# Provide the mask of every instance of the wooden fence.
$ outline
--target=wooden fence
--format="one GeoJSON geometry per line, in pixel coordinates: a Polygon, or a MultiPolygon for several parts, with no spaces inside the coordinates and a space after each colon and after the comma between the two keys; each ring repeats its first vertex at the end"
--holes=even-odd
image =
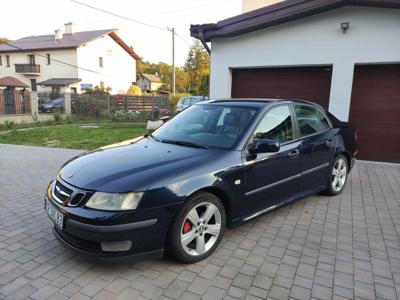
{"type": "Polygon", "coordinates": [[[151,112],[158,111],[158,112],[166,110],[170,111],[170,103],[168,97],[160,96],[138,96],[116,95],[112,95],[111,98],[111,104],[112,110],[116,111],[127,112],[136,112],[134,111],[143,112],[151,112]]]}

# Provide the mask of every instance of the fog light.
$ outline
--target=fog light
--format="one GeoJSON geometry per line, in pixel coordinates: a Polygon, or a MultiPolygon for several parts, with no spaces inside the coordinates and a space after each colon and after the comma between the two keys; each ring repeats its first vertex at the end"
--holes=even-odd
{"type": "Polygon", "coordinates": [[[132,241],[128,240],[127,241],[111,242],[101,242],[101,247],[102,251],[109,252],[116,252],[127,251],[131,249],[132,245],[132,241]]]}

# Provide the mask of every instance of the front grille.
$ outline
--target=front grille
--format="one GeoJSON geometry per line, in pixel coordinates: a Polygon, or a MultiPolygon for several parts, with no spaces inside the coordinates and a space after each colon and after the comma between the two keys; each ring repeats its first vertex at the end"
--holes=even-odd
{"type": "Polygon", "coordinates": [[[53,191],[54,195],[56,198],[57,201],[58,199],[60,203],[64,203],[68,201],[73,193],[73,190],[70,189],[63,185],[58,181],[56,181],[53,191]]]}
{"type": "Polygon", "coordinates": [[[52,198],[59,203],[66,206],[78,206],[90,197],[92,193],[87,191],[83,191],[79,189],[69,186],[68,187],[64,184],[58,180],[53,184],[52,193],[52,198]]]}

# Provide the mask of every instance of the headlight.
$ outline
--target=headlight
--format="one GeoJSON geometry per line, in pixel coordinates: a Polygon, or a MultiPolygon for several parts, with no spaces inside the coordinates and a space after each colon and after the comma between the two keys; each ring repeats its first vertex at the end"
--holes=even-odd
{"type": "Polygon", "coordinates": [[[125,194],[110,193],[96,192],[88,201],[85,206],[90,208],[102,210],[118,211],[123,210],[129,210],[136,209],[143,193],[123,193],[125,194]]]}

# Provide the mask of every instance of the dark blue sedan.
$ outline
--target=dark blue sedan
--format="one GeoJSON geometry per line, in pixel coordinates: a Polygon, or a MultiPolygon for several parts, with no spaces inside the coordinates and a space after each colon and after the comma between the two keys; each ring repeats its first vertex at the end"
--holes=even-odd
{"type": "Polygon", "coordinates": [[[342,192],[355,159],[356,151],[356,132],[350,125],[337,119],[318,105],[306,101],[237,99],[201,102],[185,110],[151,134],[132,140],[98,149],[79,156],[67,162],[49,185],[45,199],[45,208],[52,221],[55,235],[66,246],[82,254],[103,259],[137,259],[160,257],[166,252],[180,261],[190,263],[203,259],[213,252],[222,238],[225,226],[233,227],[249,221],[266,212],[310,195],[321,192],[330,195],[336,195],[342,192]]]}

